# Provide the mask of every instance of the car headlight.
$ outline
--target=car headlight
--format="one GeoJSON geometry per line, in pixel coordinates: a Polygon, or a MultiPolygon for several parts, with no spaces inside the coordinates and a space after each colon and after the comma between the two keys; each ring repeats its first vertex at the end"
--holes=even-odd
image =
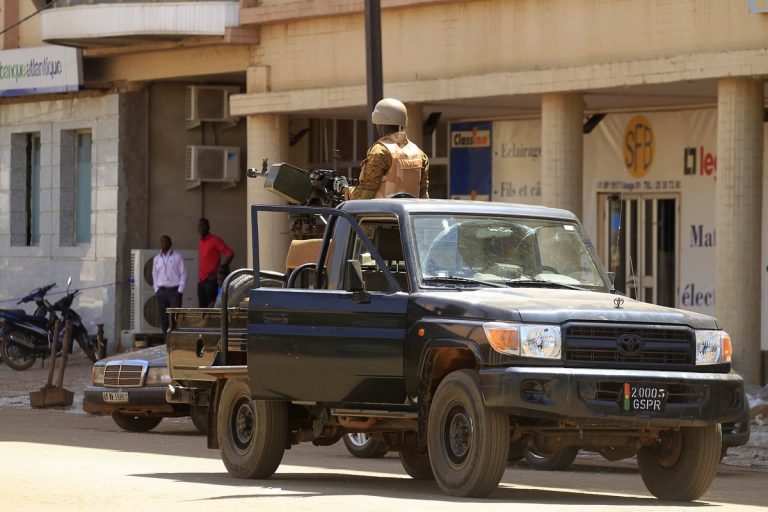
{"type": "Polygon", "coordinates": [[[559,326],[530,324],[519,324],[500,322],[487,322],[483,326],[486,336],[492,347],[499,353],[526,357],[555,359],[561,357],[561,332],[559,326]]]}
{"type": "Polygon", "coordinates": [[[727,363],[731,363],[732,353],[732,348],[730,336],[725,331],[711,330],[695,330],[696,340],[696,365],[703,365],[727,363]]]}
{"type": "Polygon", "coordinates": [[[149,368],[147,372],[145,386],[161,386],[172,383],[169,371],[167,368],[149,368]]]}
{"type": "Polygon", "coordinates": [[[106,366],[102,365],[94,365],[92,369],[92,385],[104,385],[104,378],[105,374],[106,366]]]}

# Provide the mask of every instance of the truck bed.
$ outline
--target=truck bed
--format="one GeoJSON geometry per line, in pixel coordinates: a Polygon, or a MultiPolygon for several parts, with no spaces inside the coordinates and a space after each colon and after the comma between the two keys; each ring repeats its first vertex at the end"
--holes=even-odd
{"type": "Polygon", "coordinates": [[[198,380],[215,380],[214,373],[237,373],[238,368],[232,368],[228,372],[229,367],[241,367],[244,373],[247,350],[247,308],[233,307],[228,309],[229,327],[228,346],[228,368],[216,367],[216,372],[200,371],[205,367],[213,366],[220,349],[221,329],[221,310],[217,308],[171,308],[167,310],[170,317],[170,329],[167,337],[168,365],[173,381],[198,380]]]}

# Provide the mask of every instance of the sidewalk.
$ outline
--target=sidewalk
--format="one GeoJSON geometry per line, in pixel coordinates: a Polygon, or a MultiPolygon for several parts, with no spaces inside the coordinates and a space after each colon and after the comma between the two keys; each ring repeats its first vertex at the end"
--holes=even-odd
{"type": "MultiPolygon", "coordinates": [[[[747,390],[753,417],[750,440],[746,445],[729,449],[728,454],[722,461],[723,465],[736,468],[748,468],[760,470],[768,470],[768,387],[760,388],[752,387],[747,390]]],[[[0,409],[9,407],[18,408],[29,408],[29,392],[39,390],[47,382],[48,366],[42,367],[39,361],[32,368],[23,372],[16,372],[0,362],[0,409]]],[[[69,408],[56,408],[63,413],[86,415],[82,409],[82,390],[90,384],[92,363],[77,349],[70,357],[64,376],[64,387],[75,393],[73,405],[69,408]]],[[[579,459],[593,463],[598,463],[604,460],[599,454],[580,452],[579,459]]],[[[61,361],[57,361],[56,372],[53,377],[56,383],[61,361]]]]}

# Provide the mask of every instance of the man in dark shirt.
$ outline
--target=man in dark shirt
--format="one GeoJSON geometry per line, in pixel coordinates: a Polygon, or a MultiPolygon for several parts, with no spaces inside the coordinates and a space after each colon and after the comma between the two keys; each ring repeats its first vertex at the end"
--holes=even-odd
{"type": "Polygon", "coordinates": [[[198,278],[198,297],[199,307],[211,307],[216,299],[218,288],[216,276],[220,269],[229,273],[229,266],[234,256],[233,250],[225,244],[222,239],[210,232],[210,225],[208,219],[200,218],[197,228],[200,238],[198,244],[199,273],[198,278]]]}

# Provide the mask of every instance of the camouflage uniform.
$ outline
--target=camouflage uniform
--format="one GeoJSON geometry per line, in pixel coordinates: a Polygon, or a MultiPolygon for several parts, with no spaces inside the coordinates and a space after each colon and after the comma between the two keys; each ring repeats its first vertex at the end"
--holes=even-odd
{"type": "Polygon", "coordinates": [[[363,162],[358,186],[344,188],[344,199],[368,199],[376,197],[383,197],[389,194],[391,189],[395,187],[394,192],[408,192],[423,198],[428,198],[428,176],[429,166],[428,157],[414,144],[408,140],[405,132],[397,132],[381,138],[369,149],[366,158],[363,162]],[[412,166],[414,158],[418,161],[414,164],[421,170],[417,190],[407,185],[403,188],[402,183],[395,175],[397,169],[412,166]],[[400,152],[396,160],[392,155],[390,148],[400,152]]]}

